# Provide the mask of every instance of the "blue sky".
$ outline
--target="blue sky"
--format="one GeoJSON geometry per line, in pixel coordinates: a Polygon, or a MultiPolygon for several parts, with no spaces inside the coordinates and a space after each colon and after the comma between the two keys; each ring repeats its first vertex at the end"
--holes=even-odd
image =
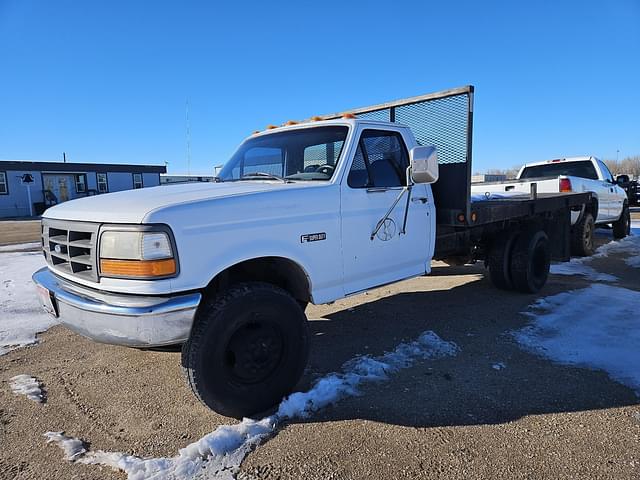
{"type": "Polygon", "coordinates": [[[0,0],[0,159],[57,160],[65,150],[71,162],[168,163],[171,173],[187,173],[185,103],[190,101],[191,171],[205,173],[228,158],[246,135],[268,125],[473,83],[476,87],[474,138],[474,171],[508,167],[528,161],[589,153],[606,158],[640,155],[640,0],[534,1],[420,1],[222,2],[0,0]]]}

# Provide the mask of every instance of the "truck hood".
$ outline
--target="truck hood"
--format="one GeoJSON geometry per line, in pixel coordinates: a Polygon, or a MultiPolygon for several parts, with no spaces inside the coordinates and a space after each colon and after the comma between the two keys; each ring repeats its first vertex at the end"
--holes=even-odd
{"type": "Polygon", "coordinates": [[[106,223],[143,223],[146,216],[153,211],[166,207],[182,204],[232,196],[252,194],[260,192],[302,188],[314,182],[287,183],[267,181],[244,181],[240,182],[212,183],[191,183],[175,185],[166,185],[99,195],[69,201],[52,207],[46,210],[43,217],[53,219],[106,223]]]}

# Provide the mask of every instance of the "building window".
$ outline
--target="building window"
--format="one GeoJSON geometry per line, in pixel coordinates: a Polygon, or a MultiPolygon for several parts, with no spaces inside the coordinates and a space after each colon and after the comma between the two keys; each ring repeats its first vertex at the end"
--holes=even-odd
{"type": "Polygon", "coordinates": [[[0,195],[4,195],[8,194],[8,188],[6,172],[0,172],[0,195]]]}
{"type": "Polygon", "coordinates": [[[75,174],[74,177],[75,177],[75,181],[76,193],[86,193],[86,174],[75,174]]]}
{"type": "Polygon", "coordinates": [[[143,187],[143,177],[141,173],[134,173],[133,176],[133,185],[134,189],[144,188],[143,187]]]}
{"type": "Polygon", "coordinates": [[[108,185],[107,174],[105,173],[97,173],[97,188],[99,193],[107,193],[108,191],[108,185]]]}

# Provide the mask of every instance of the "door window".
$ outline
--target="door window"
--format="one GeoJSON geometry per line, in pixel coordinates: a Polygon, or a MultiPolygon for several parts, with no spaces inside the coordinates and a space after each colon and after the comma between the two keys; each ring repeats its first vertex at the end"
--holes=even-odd
{"type": "Polygon", "coordinates": [[[398,132],[375,130],[364,130],[361,135],[356,153],[348,177],[348,185],[353,188],[384,187],[397,187],[406,185],[406,170],[408,166],[408,153],[401,136],[398,132]]]}

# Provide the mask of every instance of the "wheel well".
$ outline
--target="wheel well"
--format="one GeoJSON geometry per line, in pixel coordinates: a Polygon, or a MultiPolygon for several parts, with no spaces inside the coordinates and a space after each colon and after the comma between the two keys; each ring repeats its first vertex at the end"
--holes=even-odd
{"type": "Polygon", "coordinates": [[[585,212],[591,213],[594,218],[594,222],[595,221],[597,220],[598,206],[598,199],[593,197],[591,203],[587,204],[585,208],[585,212]]]}
{"type": "Polygon", "coordinates": [[[287,291],[295,298],[300,301],[311,302],[311,291],[309,279],[304,270],[294,261],[281,257],[262,257],[244,261],[229,267],[214,277],[205,289],[208,293],[221,291],[234,284],[251,281],[259,281],[273,284],[287,291]]]}

